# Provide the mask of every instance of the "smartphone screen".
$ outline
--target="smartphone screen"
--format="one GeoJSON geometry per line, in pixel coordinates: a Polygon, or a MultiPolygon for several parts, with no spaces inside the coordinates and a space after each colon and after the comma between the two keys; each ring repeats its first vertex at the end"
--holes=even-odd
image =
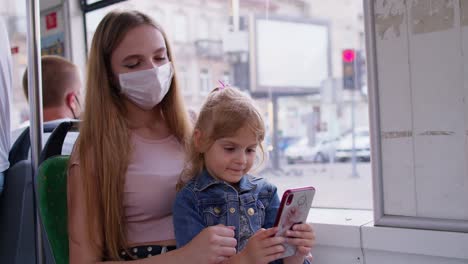
{"type": "MultiPolygon", "coordinates": [[[[279,229],[276,236],[284,236],[286,231],[291,229],[295,224],[304,223],[306,222],[310,207],[311,207],[312,201],[315,194],[315,188],[310,186],[311,187],[307,187],[287,190],[283,195],[278,212],[276,217],[275,224],[279,229]]],[[[284,242],[285,252],[282,257],[282,258],[294,255],[296,251],[295,247],[284,242]]]]}

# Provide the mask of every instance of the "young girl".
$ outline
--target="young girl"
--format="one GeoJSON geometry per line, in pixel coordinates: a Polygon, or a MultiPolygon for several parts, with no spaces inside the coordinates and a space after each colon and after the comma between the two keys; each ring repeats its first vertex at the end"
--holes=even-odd
{"type": "Polygon", "coordinates": [[[298,246],[297,255],[284,258],[284,263],[307,263],[305,256],[309,253],[314,242],[314,235],[311,226],[307,224],[298,224],[286,234],[288,238],[274,236],[277,231],[273,226],[279,205],[279,200],[276,187],[263,179],[254,177],[248,174],[254,164],[258,148],[263,153],[262,143],[265,135],[265,128],[261,115],[251,99],[236,89],[228,87],[222,87],[214,90],[208,97],[199,114],[189,148],[188,164],[179,182],[180,191],[177,195],[174,207],[174,223],[177,246],[181,247],[188,243],[205,227],[220,224],[234,227],[238,253],[229,259],[228,263],[267,263],[280,258],[284,250],[282,243],[286,242],[298,246]]]}

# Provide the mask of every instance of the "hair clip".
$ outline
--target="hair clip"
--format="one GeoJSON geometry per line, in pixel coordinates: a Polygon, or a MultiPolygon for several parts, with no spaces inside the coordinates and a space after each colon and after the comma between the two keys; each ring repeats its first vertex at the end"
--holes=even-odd
{"type": "Polygon", "coordinates": [[[230,85],[225,84],[223,81],[219,80],[218,81],[221,85],[221,87],[219,87],[220,90],[225,88],[230,85]]]}

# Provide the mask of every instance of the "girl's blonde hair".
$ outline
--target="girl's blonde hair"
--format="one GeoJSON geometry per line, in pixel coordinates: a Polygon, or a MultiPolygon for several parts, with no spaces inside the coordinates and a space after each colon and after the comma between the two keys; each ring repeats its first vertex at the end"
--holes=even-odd
{"type": "Polygon", "coordinates": [[[179,181],[177,188],[180,189],[191,179],[201,173],[204,167],[204,157],[203,152],[209,149],[217,139],[234,136],[240,129],[247,126],[255,135],[259,144],[263,160],[265,155],[262,143],[265,136],[265,128],[262,116],[252,99],[241,91],[231,87],[215,88],[209,95],[201,109],[197,120],[194,129],[200,131],[201,135],[198,147],[195,144],[193,135],[188,148],[188,153],[186,166],[179,181]]]}
{"type": "MultiPolygon", "coordinates": [[[[115,49],[129,31],[139,26],[146,25],[152,26],[161,32],[164,37],[169,60],[174,63],[172,54],[166,35],[160,26],[146,15],[137,11],[114,11],[107,14],[99,24],[94,35],[90,51],[87,72],[87,86],[85,109],[81,126],[77,147],[80,163],[80,172],[84,185],[86,213],[89,238],[93,241],[92,248],[100,255],[109,260],[119,260],[119,250],[127,248],[126,224],[123,200],[125,177],[131,151],[129,140],[130,134],[126,118],[127,111],[125,107],[111,68],[111,57],[115,49]],[[97,241],[95,237],[102,237],[102,241],[97,241]]],[[[191,131],[190,123],[177,82],[175,74],[171,86],[167,94],[159,105],[164,119],[173,135],[185,146],[191,131]]]]}

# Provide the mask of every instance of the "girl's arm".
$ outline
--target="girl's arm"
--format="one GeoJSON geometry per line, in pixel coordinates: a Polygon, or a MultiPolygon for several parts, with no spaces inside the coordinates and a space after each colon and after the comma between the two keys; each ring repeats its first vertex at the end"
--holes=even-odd
{"type": "MultiPolygon", "coordinates": [[[[287,242],[295,245],[298,247],[298,251],[295,256],[288,257],[282,260],[278,260],[273,263],[295,264],[310,263],[309,261],[304,258],[308,255],[315,241],[315,237],[311,226],[307,224],[299,224],[301,225],[296,225],[292,228],[297,232],[292,233],[288,231],[287,236],[296,237],[294,238],[288,238],[287,242]]],[[[267,188],[272,188],[273,192],[272,197],[268,205],[266,205],[265,214],[264,228],[269,228],[273,227],[275,219],[279,209],[280,202],[276,186],[267,183],[267,188]]]]}
{"type": "Polygon", "coordinates": [[[277,190],[276,186],[273,185],[269,183],[266,183],[266,188],[268,189],[272,189],[272,196],[268,204],[265,205],[265,216],[263,228],[270,228],[274,226],[275,219],[279,209],[280,203],[279,196],[278,198],[277,190]]]}
{"type": "Polygon", "coordinates": [[[201,214],[199,213],[197,199],[196,195],[188,188],[184,188],[178,192],[173,206],[173,218],[174,228],[177,246],[179,248],[184,246],[187,244],[198,234],[206,227],[203,219],[201,214]]]}
{"type": "Polygon", "coordinates": [[[265,216],[263,228],[255,233],[249,240],[244,249],[239,253],[229,259],[226,263],[233,264],[240,264],[253,263],[257,264],[274,262],[275,263],[282,263],[282,261],[277,259],[284,253],[284,248],[281,244],[285,242],[285,237],[274,237],[274,234],[277,232],[278,228],[273,228],[275,219],[280,203],[277,193],[276,187],[268,183],[266,183],[264,192],[271,193],[271,197],[267,203],[263,200],[265,207],[265,216]]]}
{"type": "MultiPolygon", "coordinates": [[[[235,245],[234,232],[230,229],[217,226],[205,229],[183,248],[145,259],[132,261],[129,263],[140,264],[154,264],[163,263],[171,264],[184,263],[188,258],[193,263],[198,263],[202,264],[209,263],[218,263],[225,259],[218,256],[229,256],[235,254],[235,245]]],[[[85,198],[80,177],[79,165],[74,165],[69,169],[68,182],[68,193],[67,197],[68,201],[68,221],[69,243],[69,264],[92,264],[103,263],[103,257],[100,253],[101,249],[95,250],[90,246],[92,242],[87,235],[87,226],[85,204],[85,198]]],[[[102,233],[96,232],[95,237],[98,241],[98,245],[102,245],[102,233]]],[[[104,264],[122,263],[125,261],[109,261],[104,264]]]]}
{"type": "Polygon", "coordinates": [[[277,228],[271,228],[269,229],[262,229],[258,231],[250,238],[245,247],[241,252],[231,257],[227,263],[232,264],[266,264],[276,260],[283,254],[284,250],[282,244],[286,239],[282,237],[274,237],[274,235],[277,231],[277,228]]]}
{"type": "Polygon", "coordinates": [[[295,264],[310,263],[306,257],[310,255],[310,252],[315,242],[315,237],[313,229],[310,224],[302,223],[304,224],[297,224],[293,226],[291,230],[286,231],[287,241],[290,245],[295,245],[297,248],[296,255],[288,257],[284,259],[284,264],[295,264]]]}
{"type": "MultiPolygon", "coordinates": [[[[209,254],[213,258],[219,260],[226,259],[236,253],[236,246],[237,242],[234,236],[234,232],[232,228],[221,225],[206,227],[202,216],[198,210],[197,198],[193,192],[189,188],[184,188],[177,194],[173,209],[173,218],[177,247],[184,249],[192,245],[196,245],[196,249],[193,253],[197,255],[204,254],[209,254]],[[205,240],[198,238],[208,232],[211,235],[205,240]]],[[[191,257],[191,262],[193,261],[191,257]]]]}

